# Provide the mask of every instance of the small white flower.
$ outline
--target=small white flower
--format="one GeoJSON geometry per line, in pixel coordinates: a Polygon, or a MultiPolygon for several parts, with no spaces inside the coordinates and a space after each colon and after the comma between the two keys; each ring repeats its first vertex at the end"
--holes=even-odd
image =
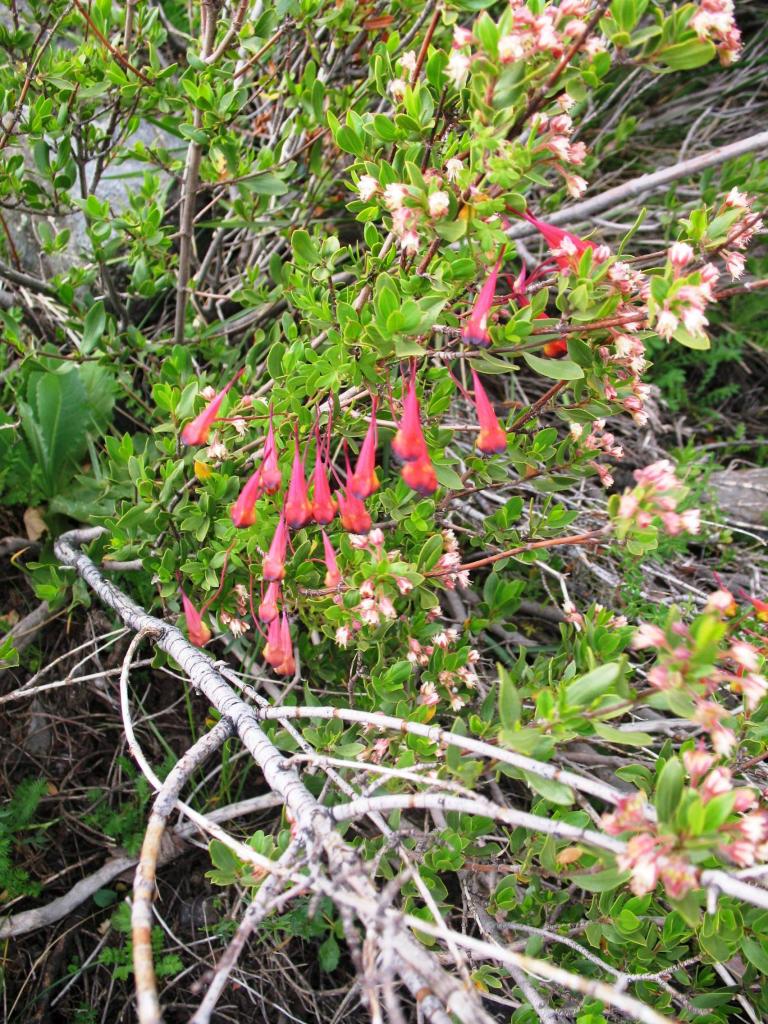
{"type": "Polygon", "coordinates": [[[378,183],[375,178],[367,174],[360,177],[357,188],[361,200],[366,201],[372,198],[374,194],[378,191],[378,183]]]}
{"type": "Polygon", "coordinates": [[[402,55],[400,62],[402,69],[411,75],[416,71],[417,59],[416,52],[412,50],[402,55]]]}
{"type": "Polygon", "coordinates": [[[454,182],[463,169],[463,164],[461,160],[455,157],[449,159],[446,163],[445,168],[446,172],[446,176],[449,182],[454,182]]]}
{"type": "Polygon", "coordinates": [[[450,56],[446,70],[448,76],[457,88],[461,86],[466,78],[471,63],[469,57],[457,51],[453,51],[450,56]]]}
{"type": "Polygon", "coordinates": [[[448,212],[450,205],[450,198],[448,193],[444,191],[437,191],[429,195],[428,200],[428,207],[430,216],[434,218],[439,218],[443,216],[448,212]]]}
{"type": "Polygon", "coordinates": [[[388,88],[393,98],[396,102],[400,102],[404,98],[406,90],[406,83],[403,79],[395,78],[389,84],[388,88]]]}
{"type": "Polygon", "coordinates": [[[408,195],[408,190],[405,185],[398,183],[390,183],[383,189],[384,201],[389,210],[393,211],[401,209],[405,199],[408,195]]]}
{"type": "Polygon", "coordinates": [[[335,637],[336,641],[340,646],[345,647],[348,645],[351,633],[349,626],[341,626],[336,631],[335,637]]]}

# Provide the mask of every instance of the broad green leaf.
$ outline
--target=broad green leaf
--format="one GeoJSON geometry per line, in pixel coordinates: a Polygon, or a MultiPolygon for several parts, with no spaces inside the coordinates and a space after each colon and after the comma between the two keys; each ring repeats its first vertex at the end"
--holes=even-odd
{"type": "Polygon", "coordinates": [[[569,683],[565,690],[565,700],[567,705],[573,707],[588,706],[598,697],[609,690],[619,677],[621,666],[617,661],[599,667],[569,683]]]}
{"type": "Polygon", "coordinates": [[[574,362],[564,359],[547,359],[539,357],[531,353],[523,353],[523,357],[531,369],[542,375],[554,380],[575,380],[584,378],[584,370],[574,362]]]}

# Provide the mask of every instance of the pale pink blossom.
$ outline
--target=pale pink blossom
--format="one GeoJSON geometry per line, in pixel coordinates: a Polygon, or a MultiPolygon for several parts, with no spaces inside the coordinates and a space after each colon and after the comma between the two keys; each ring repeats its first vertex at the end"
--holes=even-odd
{"type": "Polygon", "coordinates": [[[366,201],[370,200],[378,190],[378,183],[376,179],[370,175],[365,174],[361,176],[358,182],[357,189],[361,200],[366,201]]]}
{"type": "Polygon", "coordinates": [[[673,244],[669,249],[667,255],[670,262],[677,271],[681,270],[693,260],[695,254],[693,248],[687,243],[679,241],[673,244]]]}
{"type": "Polygon", "coordinates": [[[448,193],[444,191],[437,191],[430,194],[428,198],[428,208],[430,216],[434,218],[439,218],[445,216],[450,207],[450,197],[448,193]]]}

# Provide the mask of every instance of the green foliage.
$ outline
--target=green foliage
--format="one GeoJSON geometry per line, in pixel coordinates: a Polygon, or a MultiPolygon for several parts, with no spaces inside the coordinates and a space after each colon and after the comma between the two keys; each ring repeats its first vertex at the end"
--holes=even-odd
{"type": "Polygon", "coordinates": [[[22,896],[37,896],[40,892],[40,884],[32,879],[23,864],[28,852],[41,848],[46,842],[45,830],[54,822],[34,822],[38,815],[40,802],[47,791],[47,781],[37,778],[26,778],[16,786],[10,799],[0,810],[0,897],[4,902],[22,896]]]}

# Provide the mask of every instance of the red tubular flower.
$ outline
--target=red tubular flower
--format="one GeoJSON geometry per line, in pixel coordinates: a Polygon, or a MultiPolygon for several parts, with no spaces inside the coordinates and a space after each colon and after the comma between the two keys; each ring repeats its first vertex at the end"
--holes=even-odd
{"type": "Polygon", "coordinates": [[[225,396],[244,371],[241,368],[225,386],[209,403],[198,416],[185,426],[181,435],[182,441],[188,445],[201,445],[207,442],[213,423],[217,416],[225,396]]]}
{"type": "Polygon", "coordinates": [[[337,510],[337,504],[331,494],[326,464],[323,457],[319,435],[316,430],[317,444],[317,451],[312,480],[313,484],[312,515],[316,523],[320,525],[328,525],[333,519],[337,510]]]}
{"type": "Polygon", "coordinates": [[[375,470],[376,452],[378,437],[376,417],[377,405],[377,399],[373,398],[371,420],[365,438],[361,447],[355,471],[349,483],[349,488],[354,497],[365,499],[375,492],[380,486],[375,470]]]}
{"type": "Polygon", "coordinates": [[[478,450],[486,454],[497,454],[505,451],[507,447],[507,435],[500,425],[497,417],[476,371],[472,368],[472,374],[476,409],[480,430],[476,444],[478,450]]]}
{"type": "Polygon", "coordinates": [[[182,588],[181,593],[182,604],[185,617],[187,630],[190,641],[195,645],[199,647],[204,647],[210,640],[212,635],[210,628],[206,625],[198,611],[186,595],[182,588]]]}
{"type": "Polygon", "coordinates": [[[763,622],[768,622],[768,602],[750,596],[746,594],[744,595],[754,608],[757,618],[763,622]]]}
{"type": "Polygon", "coordinates": [[[392,443],[392,450],[398,458],[405,462],[409,462],[424,458],[427,454],[427,448],[421,424],[419,402],[416,394],[415,381],[415,373],[413,371],[410,382],[406,383],[402,418],[392,443]]]}
{"type": "Polygon", "coordinates": [[[346,494],[338,496],[341,521],[344,530],[350,533],[364,535],[370,531],[372,524],[371,517],[362,500],[355,497],[348,490],[346,494]]]}
{"type": "Polygon", "coordinates": [[[596,248],[596,244],[589,240],[585,240],[572,233],[542,221],[526,211],[522,216],[542,234],[552,251],[553,257],[560,268],[565,271],[570,271],[586,250],[596,248]]]}
{"type": "Polygon", "coordinates": [[[276,674],[286,676],[295,674],[295,661],[293,653],[293,645],[287,615],[283,612],[281,623],[280,636],[280,648],[282,655],[282,660],[274,667],[276,674]]]}
{"type": "Polygon", "coordinates": [[[568,347],[566,338],[562,337],[561,338],[548,342],[543,347],[543,352],[545,356],[552,358],[558,358],[568,353],[568,347]]]}
{"type": "Polygon", "coordinates": [[[294,441],[294,456],[291,477],[285,501],[284,509],[286,522],[290,528],[296,530],[306,526],[312,517],[312,506],[309,500],[304,470],[304,464],[299,452],[298,434],[294,441]]]}
{"type": "Polygon", "coordinates": [[[276,668],[286,659],[281,644],[281,619],[277,616],[270,622],[267,633],[267,640],[263,652],[264,659],[271,667],[276,668]]]}
{"type": "Polygon", "coordinates": [[[258,609],[258,617],[260,621],[266,624],[271,623],[279,614],[279,609],[278,604],[281,592],[281,586],[279,581],[274,580],[269,583],[258,609]]]}
{"type": "Polygon", "coordinates": [[[243,487],[236,501],[231,508],[231,518],[236,527],[241,528],[252,526],[256,520],[255,503],[261,495],[263,490],[262,471],[260,467],[252,474],[243,487]]]}
{"type": "MultiPolygon", "coordinates": [[[[348,483],[343,492],[338,492],[339,511],[343,528],[348,532],[363,535],[370,531],[372,524],[371,517],[364,505],[363,501],[352,494],[348,483]]],[[[352,476],[348,454],[346,458],[347,481],[349,482],[352,476]]]]}
{"type": "Polygon", "coordinates": [[[285,575],[285,560],[287,547],[288,533],[285,518],[282,514],[281,516],[267,554],[263,561],[263,576],[266,581],[278,581],[283,579],[285,575]]]}
{"type": "Polygon", "coordinates": [[[325,586],[331,588],[336,588],[341,581],[341,574],[338,568],[335,552],[331,542],[324,530],[321,530],[324,548],[324,559],[326,567],[325,586]]]}
{"type": "Polygon", "coordinates": [[[471,314],[464,326],[462,333],[462,340],[467,344],[488,347],[491,341],[487,326],[489,313],[495,296],[498,276],[504,253],[504,249],[479,292],[471,314]]]}
{"type": "Polygon", "coordinates": [[[402,468],[401,475],[406,484],[420,494],[426,496],[433,494],[437,488],[438,482],[435,469],[426,453],[423,458],[406,463],[402,468]]]}
{"type": "Polygon", "coordinates": [[[270,415],[269,428],[265,444],[265,456],[262,468],[262,480],[264,488],[267,494],[274,494],[280,489],[282,481],[282,474],[278,462],[274,431],[272,407],[270,405],[270,415]]]}

